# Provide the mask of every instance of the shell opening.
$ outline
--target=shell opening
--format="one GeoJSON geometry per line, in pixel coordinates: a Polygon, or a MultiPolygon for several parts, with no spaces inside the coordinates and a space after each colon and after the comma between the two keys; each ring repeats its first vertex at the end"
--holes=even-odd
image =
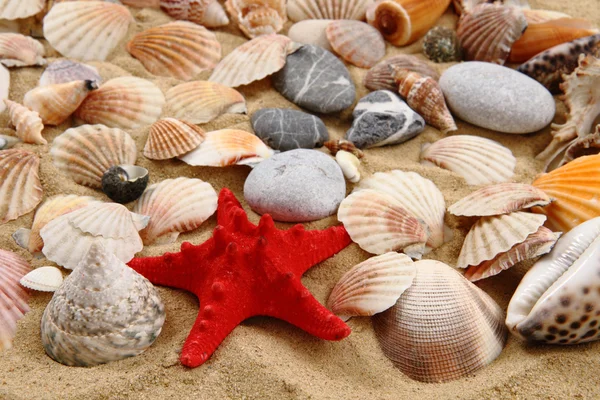
{"type": "Polygon", "coordinates": [[[119,165],[120,170],[119,173],[119,177],[121,181],[135,182],[139,179],[146,177],[148,174],[148,170],[142,167],[133,165],[119,165]]]}

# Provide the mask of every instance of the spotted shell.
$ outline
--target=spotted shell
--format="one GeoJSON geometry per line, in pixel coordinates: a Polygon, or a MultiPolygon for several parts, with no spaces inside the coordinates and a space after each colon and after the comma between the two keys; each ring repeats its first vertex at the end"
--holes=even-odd
{"type": "Polygon", "coordinates": [[[416,72],[423,76],[427,76],[437,81],[440,77],[439,73],[425,62],[413,55],[402,54],[384,59],[371,68],[366,74],[363,82],[366,87],[372,91],[379,90],[386,90],[395,91],[399,88],[394,79],[391,65],[401,69],[406,69],[413,72],[416,72]]]}
{"type": "Polygon", "coordinates": [[[362,68],[370,68],[385,56],[385,43],[383,37],[375,28],[361,21],[349,20],[338,20],[328,23],[326,30],[326,36],[334,51],[344,59],[352,64],[362,68]]]}
{"type": "Polygon", "coordinates": [[[246,36],[250,38],[254,38],[261,35],[275,33],[281,31],[285,22],[287,22],[286,4],[286,0],[226,0],[225,5],[227,10],[232,19],[246,36]]]}
{"type": "Polygon", "coordinates": [[[39,86],[45,86],[54,84],[69,83],[67,82],[86,80],[94,81],[98,85],[102,84],[102,79],[99,74],[97,69],[92,66],[74,61],[63,59],[56,61],[49,64],[40,77],[39,86]]]}
{"type": "Polygon", "coordinates": [[[174,19],[181,20],[186,20],[210,28],[214,28],[227,25],[229,24],[229,20],[223,8],[219,2],[215,0],[159,0],[161,9],[174,19]]]}
{"type": "Polygon", "coordinates": [[[39,144],[47,144],[47,140],[42,135],[42,131],[44,128],[42,120],[37,112],[31,110],[24,106],[4,98],[4,103],[7,107],[11,122],[16,129],[16,135],[26,143],[39,144]]]}
{"type": "Polygon", "coordinates": [[[11,348],[14,336],[17,329],[17,321],[23,317],[30,309],[28,305],[28,292],[18,285],[19,280],[31,270],[29,263],[23,258],[17,254],[12,252],[0,249],[0,297],[3,301],[0,301],[0,352],[11,348]]]}
{"type": "Polygon", "coordinates": [[[39,170],[40,158],[35,154],[25,150],[11,149],[0,151],[0,224],[6,223],[32,211],[40,202],[42,198],[43,192],[39,177],[39,170]]]}
{"type": "Polygon", "coordinates": [[[150,132],[143,153],[147,158],[157,160],[163,160],[173,158],[191,151],[200,145],[204,140],[205,133],[202,129],[189,122],[172,118],[166,118],[156,121],[150,128],[150,132]]]}
{"type": "Polygon", "coordinates": [[[43,45],[33,38],[16,33],[0,33],[0,62],[7,67],[18,67],[40,65],[44,65],[47,61],[43,58],[45,53],[43,45]]]}

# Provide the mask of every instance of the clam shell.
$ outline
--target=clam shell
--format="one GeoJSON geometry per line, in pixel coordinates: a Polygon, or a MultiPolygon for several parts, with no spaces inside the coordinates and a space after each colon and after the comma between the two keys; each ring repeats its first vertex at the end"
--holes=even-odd
{"type": "Polygon", "coordinates": [[[65,279],[63,284],[55,293],[45,310],[41,322],[41,340],[47,354],[56,361],[69,366],[91,366],[122,359],[140,354],[149,347],[160,334],[165,318],[164,306],[156,290],[149,281],[119,260],[101,245],[93,245],[74,271],[65,279]]]}
{"type": "Polygon", "coordinates": [[[214,0],[159,0],[161,9],[173,18],[180,20],[186,20],[209,28],[213,28],[228,25],[229,20],[223,8],[218,1],[214,0]]]}
{"type": "Polygon", "coordinates": [[[353,154],[349,152],[342,150],[337,152],[335,156],[336,160],[342,171],[346,179],[353,183],[357,183],[360,179],[360,174],[359,170],[360,162],[358,158],[353,154]]]}
{"type": "Polygon", "coordinates": [[[148,187],[144,193],[136,203],[133,211],[150,217],[150,223],[139,233],[145,245],[156,243],[173,243],[180,233],[196,229],[217,210],[217,195],[214,189],[210,184],[198,179],[180,177],[175,179],[168,179],[148,187]]]}
{"type": "Polygon", "coordinates": [[[126,7],[118,4],[102,1],[68,1],[55,4],[44,18],[43,25],[44,36],[50,44],[54,48],[64,56],[85,61],[90,60],[104,61],[115,47],[124,39],[130,23],[135,21],[126,7]]]}
{"type": "Polygon", "coordinates": [[[20,279],[20,284],[26,288],[38,291],[51,292],[58,290],[64,280],[61,272],[58,268],[50,266],[44,266],[33,270],[20,279]]]}
{"type": "Polygon", "coordinates": [[[45,52],[42,44],[33,38],[16,33],[0,33],[0,62],[8,67],[18,67],[38,65],[44,65],[46,61],[43,57],[45,52]]]}
{"type": "Polygon", "coordinates": [[[25,150],[10,149],[0,151],[0,224],[6,223],[32,211],[40,202],[42,198],[43,192],[38,173],[39,173],[40,158],[35,154],[25,150]]]}
{"type": "Polygon", "coordinates": [[[102,84],[102,79],[95,67],[86,64],[64,59],[56,61],[49,64],[42,74],[39,81],[39,86],[45,86],[55,84],[67,83],[74,81],[89,80],[94,81],[98,85],[102,84]]]}
{"type": "Polygon", "coordinates": [[[484,292],[464,278],[455,270],[440,262],[432,260],[415,262],[417,273],[412,285],[403,293],[393,307],[373,317],[373,326],[383,352],[403,373],[416,380],[426,382],[443,382],[467,376],[490,363],[500,354],[506,341],[507,332],[503,322],[504,317],[502,309],[484,292]]]}
{"type": "Polygon", "coordinates": [[[28,292],[18,284],[19,279],[29,272],[31,268],[27,261],[16,253],[0,249],[0,352],[12,347],[13,338],[16,332],[17,326],[17,321],[23,317],[29,310],[28,301],[28,292]]]}
{"type": "Polygon", "coordinates": [[[365,76],[363,83],[369,89],[373,91],[380,90],[385,90],[396,91],[398,87],[394,79],[391,66],[395,66],[401,69],[406,69],[413,72],[416,72],[423,76],[428,76],[437,81],[440,77],[439,73],[425,62],[413,55],[408,55],[402,54],[387,58],[381,61],[369,70],[365,76]]]}
{"type": "Polygon", "coordinates": [[[179,118],[196,124],[208,122],[225,113],[247,113],[245,98],[236,90],[226,86],[217,83],[205,81],[194,81],[175,86],[167,91],[166,96],[167,106],[175,118],[179,118]]]}
{"type": "Polygon", "coordinates": [[[369,0],[342,0],[333,2],[326,0],[288,0],[287,12],[290,19],[295,22],[313,19],[343,19],[364,20],[366,10],[371,1],[369,0]]]}
{"type": "Polygon", "coordinates": [[[292,25],[288,31],[287,36],[296,43],[317,45],[333,53],[333,51],[326,34],[326,28],[332,20],[328,19],[323,19],[315,20],[309,19],[311,20],[303,20],[292,25]]]}
{"type": "Polygon", "coordinates": [[[10,100],[4,99],[4,103],[8,109],[9,117],[10,115],[11,124],[15,127],[17,136],[26,143],[39,144],[47,144],[47,140],[42,137],[42,131],[44,128],[42,121],[38,113],[30,110],[26,107],[10,100]]]}
{"type": "Polygon", "coordinates": [[[326,30],[326,35],[334,51],[338,54],[345,60],[352,64],[362,68],[370,68],[385,56],[386,49],[384,40],[381,34],[374,28],[364,22],[351,20],[338,20],[328,23],[326,30]]]}
{"type": "Polygon", "coordinates": [[[202,129],[188,122],[172,118],[163,118],[151,125],[147,141],[143,151],[144,156],[150,159],[159,160],[163,160],[173,158],[191,151],[197,147],[203,142],[205,134],[202,129]]]}
{"type": "Polygon", "coordinates": [[[75,115],[90,124],[101,124],[112,127],[131,129],[151,124],[157,120],[161,114],[165,102],[165,98],[160,89],[150,81],[135,77],[121,77],[110,80],[88,95],[76,112],[75,115]]]}
{"type": "Polygon", "coordinates": [[[213,69],[221,58],[221,46],[214,34],[202,26],[186,21],[176,21],[148,29],[134,36],[127,44],[127,51],[141,62],[148,71],[155,75],[171,77],[183,80],[189,80],[203,71],[213,69]]]}
{"type": "Polygon", "coordinates": [[[420,154],[421,163],[426,165],[432,163],[440,167],[454,172],[464,178],[469,185],[483,185],[508,181],[514,174],[516,160],[509,149],[492,140],[468,135],[457,135],[441,139],[432,144],[426,144],[420,154]]]}
{"type": "Polygon", "coordinates": [[[117,128],[109,128],[103,125],[85,125],[69,129],[54,139],[50,152],[53,158],[54,164],[59,171],[68,175],[77,183],[95,188],[100,188],[103,174],[112,166],[124,164],[131,165],[135,163],[137,152],[134,140],[125,132],[117,128]]]}
{"type": "Polygon", "coordinates": [[[0,19],[12,20],[26,18],[34,15],[43,10],[46,2],[45,0],[0,0],[0,19]]]}
{"type": "Polygon", "coordinates": [[[244,34],[251,39],[261,35],[275,33],[281,31],[285,22],[287,22],[286,4],[286,0],[226,0],[225,5],[227,10],[232,19],[244,34]]]}

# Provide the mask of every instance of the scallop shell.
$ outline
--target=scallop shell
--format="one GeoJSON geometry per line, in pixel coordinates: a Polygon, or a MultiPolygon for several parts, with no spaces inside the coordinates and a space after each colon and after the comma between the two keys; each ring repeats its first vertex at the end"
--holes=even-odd
{"type": "Polygon", "coordinates": [[[251,40],[236,48],[224,58],[215,68],[209,80],[230,87],[236,87],[247,84],[264,78],[280,70],[284,67],[287,55],[292,53],[298,49],[298,45],[293,42],[286,36],[274,34],[260,36],[251,40]]]}
{"type": "Polygon", "coordinates": [[[18,67],[39,65],[43,65],[47,62],[43,57],[45,52],[42,44],[33,38],[16,33],[0,33],[0,62],[8,67],[18,67]]]}
{"type": "Polygon", "coordinates": [[[342,222],[353,241],[366,251],[378,255],[393,251],[402,251],[412,258],[420,259],[424,251],[429,234],[428,229],[424,222],[415,217],[391,196],[374,190],[364,189],[351,194],[342,201],[338,209],[338,220],[342,222]]]}
{"type": "Polygon", "coordinates": [[[285,22],[287,22],[286,4],[286,0],[227,0],[224,5],[232,19],[244,34],[251,39],[261,35],[275,33],[281,31],[285,22]]]}
{"type": "Polygon", "coordinates": [[[163,160],[173,158],[191,151],[200,145],[204,140],[205,134],[202,129],[188,122],[172,118],[166,118],[157,121],[151,126],[147,141],[143,151],[144,156],[150,159],[159,160],[163,160]]]}
{"type": "Polygon", "coordinates": [[[205,81],[194,81],[174,86],[166,92],[167,106],[175,118],[179,118],[194,123],[205,123],[210,121],[225,113],[247,113],[245,98],[237,91],[231,88],[217,83],[205,81]]]}
{"type": "Polygon", "coordinates": [[[364,152],[356,147],[352,142],[342,139],[337,140],[331,140],[324,142],[324,146],[328,149],[333,156],[336,156],[339,151],[343,151],[351,153],[359,159],[364,158],[364,152]]]}
{"type": "Polygon", "coordinates": [[[401,296],[393,307],[373,317],[373,326],[383,352],[403,373],[416,380],[426,382],[441,382],[465,377],[492,362],[501,352],[506,342],[507,332],[502,309],[484,292],[447,265],[433,260],[415,262],[417,273],[412,285],[401,296]]]}
{"type": "Polygon", "coordinates": [[[229,21],[225,11],[219,2],[215,0],[159,0],[161,9],[171,17],[178,20],[186,20],[209,28],[213,28],[228,25],[229,21]]]}
{"type": "Polygon", "coordinates": [[[137,152],[134,140],[125,132],[117,128],[109,128],[103,125],[85,125],[69,129],[54,139],[50,153],[52,155],[54,164],[59,171],[68,175],[77,183],[95,188],[100,188],[103,174],[112,166],[124,164],[131,165],[135,163],[137,152]]]}
{"type": "Polygon", "coordinates": [[[175,179],[168,179],[148,187],[136,204],[133,211],[137,213],[150,216],[150,221],[147,227],[139,232],[145,245],[156,243],[171,243],[175,241],[180,233],[196,229],[217,210],[217,195],[214,189],[210,184],[198,179],[180,177],[175,179]]]}
{"type": "Polygon", "coordinates": [[[311,20],[303,20],[292,25],[288,31],[287,36],[296,43],[317,45],[321,47],[333,53],[333,51],[326,34],[326,26],[333,20],[327,19],[311,20]]]}
{"type": "Polygon", "coordinates": [[[42,121],[38,113],[30,110],[26,107],[10,100],[4,98],[4,103],[8,109],[9,114],[12,125],[15,127],[17,136],[26,143],[39,144],[47,144],[47,140],[42,137],[42,131],[44,128],[42,121]]]}
{"type": "Polygon", "coordinates": [[[156,290],[149,281],[119,260],[101,245],[93,245],[74,271],[65,280],[62,286],[55,293],[45,310],[41,322],[41,340],[47,354],[56,361],[69,366],[91,366],[135,356],[146,350],[160,334],[165,318],[164,306],[156,290]]]}
{"type": "Polygon", "coordinates": [[[425,35],[422,46],[424,54],[431,60],[437,63],[461,61],[462,59],[462,50],[455,31],[451,29],[439,26],[433,28],[425,35]]]}
{"type": "Polygon", "coordinates": [[[134,36],[127,44],[127,51],[141,62],[148,71],[155,75],[171,77],[183,80],[189,80],[203,71],[215,68],[221,57],[221,46],[214,34],[202,26],[187,21],[176,21],[148,29],[134,36]]]}
{"type": "Polygon", "coordinates": [[[366,9],[372,0],[342,0],[333,2],[325,0],[288,0],[287,13],[290,19],[295,22],[313,19],[340,19],[363,20],[365,16],[366,9]]]}
{"type": "Polygon", "coordinates": [[[326,35],[334,51],[338,54],[345,60],[352,64],[362,68],[370,68],[385,56],[386,49],[384,40],[381,34],[374,28],[364,22],[351,20],[338,20],[328,23],[326,30],[326,35]]]}
{"type": "Polygon", "coordinates": [[[402,293],[411,286],[417,272],[413,261],[407,255],[390,252],[382,255],[373,257],[356,265],[343,275],[332,290],[327,302],[327,307],[335,314],[345,319],[351,316],[371,316],[386,310],[394,305],[402,293]]]}
{"type": "Polygon", "coordinates": [[[596,128],[596,132],[575,140],[566,150],[564,155],[561,161],[558,166],[558,168],[577,158],[583,156],[588,155],[592,155],[600,153],[600,123],[596,128]]]}
{"type": "Polygon", "coordinates": [[[490,3],[492,2],[509,6],[517,7],[525,10],[530,9],[530,6],[528,0],[463,0],[452,0],[454,8],[458,15],[466,14],[471,12],[477,5],[485,3],[490,3]]]}
{"type": "Polygon", "coordinates": [[[413,55],[408,55],[402,54],[387,58],[381,61],[369,70],[365,76],[363,83],[368,89],[373,91],[380,90],[385,90],[396,91],[398,87],[394,79],[391,66],[395,66],[402,69],[406,69],[413,72],[416,72],[423,76],[428,76],[437,81],[440,77],[439,73],[425,62],[413,55]]]}
{"type": "Polygon", "coordinates": [[[150,81],[135,77],[120,77],[108,81],[97,90],[90,93],[77,110],[75,115],[90,124],[101,124],[112,127],[131,129],[151,124],[157,120],[161,114],[165,102],[165,98],[160,89],[150,81]]]}
{"type": "Polygon", "coordinates": [[[42,198],[43,192],[38,173],[39,173],[40,158],[35,154],[26,150],[11,149],[0,151],[0,224],[6,223],[32,211],[40,202],[42,198]]]}
{"type": "Polygon", "coordinates": [[[44,266],[33,270],[20,279],[20,284],[26,288],[38,291],[53,292],[59,289],[63,281],[63,277],[61,272],[58,268],[50,266],[44,266]]]}
{"type": "Polygon", "coordinates": [[[50,44],[54,48],[64,56],[85,61],[90,60],[104,61],[115,47],[122,41],[127,33],[129,24],[135,21],[126,7],[118,4],[102,1],[69,1],[55,4],[44,18],[43,25],[44,36],[50,44]]]}
{"type": "Polygon", "coordinates": [[[178,158],[190,165],[197,166],[207,166],[220,167],[232,165],[247,165],[260,162],[274,154],[274,151],[266,145],[256,136],[246,131],[234,129],[223,129],[206,133],[205,140],[196,149],[185,155],[178,158]]]}
{"type": "Polygon", "coordinates": [[[553,200],[546,193],[528,184],[516,183],[501,183],[482,188],[472,193],[450,206],[447,210],[452,214],[458,216],[489,216],[506,214],[536,206],[545,206],[553,200]]]}
{"type": "Polygon", "coordinates": [[[39,86],[45,86],[55,84],[67,83],[72,81],[89,80],[94,81],[98,85],[102,84],[102,79],[95,67],[86,64],[64,59],[63,59],[50,63],[42,74],[39,81],[39,86]]]}
{"type": "Polygon", "coordinates": [[[444,138],[433,143],[424,145],[420,155],[421,163],[426,165],[433,164],[456,173],[466,180],[469,185],[483,185],[508,181],[514,174],[516,159],[509,149],[492,140],[470,135],[457,135],[444,138]]]}
{"type": "Polygon", "coordinates": [[[12,20],[26,18],[34,15],[43,10],[46,2],[45,0],[0,0],[0,19],[12,20]]]}
{"type": "Polygon", "coordinates": [[[23,317],[29,310],[28,301],[28,293],[18,283],[19,279],[32,269],[25,259],[15,253],[0,249],[0,352],[11,348],[13,340],[17,327],[17,321],[23,317]]]}
{"type": "Polygon", "coordinates": [[[353,154],[346,151],[342,150],[335,153],[336,161],[340,167],[346,179],[353,183],[357,183],[361,178],[359,170],[360,162],[358,158],[353,154]]]}
{"type": "Polygon", "coordinates": [[[148,224],[149,217],[133,213],[122,205],[115,203],[91,203],[86,206],[53,219],[39,231],[44,243],[42,251],[46,258],[68,269],[73,269],[81,262],[92,245],[100,243],[110,252],[124,262],[130,261],[136,253],[142,250],[143,244],[138,232],[148,224]]]}

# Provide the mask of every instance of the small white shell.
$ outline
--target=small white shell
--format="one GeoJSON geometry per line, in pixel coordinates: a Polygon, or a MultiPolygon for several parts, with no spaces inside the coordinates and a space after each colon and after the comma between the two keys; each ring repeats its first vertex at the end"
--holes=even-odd
{"type": "Polygon", "coordinates": [[[63,281],[63,277],[61,272],[58,268],[50,266],[46,266],[37,268],[27,274],[20,279],[20,284],[29,289],[38,290],[36,291],[52,292],[56,291],[61,285],[63,281]]]}
{"type": "Polygon", "coordinates": [[[359,170],[360,162],[356,156],[349,152],[341,150],[336,153],[336,160],[340,167],[346,179],[353,183],[357,183],[361,178],[359,170]]]}

